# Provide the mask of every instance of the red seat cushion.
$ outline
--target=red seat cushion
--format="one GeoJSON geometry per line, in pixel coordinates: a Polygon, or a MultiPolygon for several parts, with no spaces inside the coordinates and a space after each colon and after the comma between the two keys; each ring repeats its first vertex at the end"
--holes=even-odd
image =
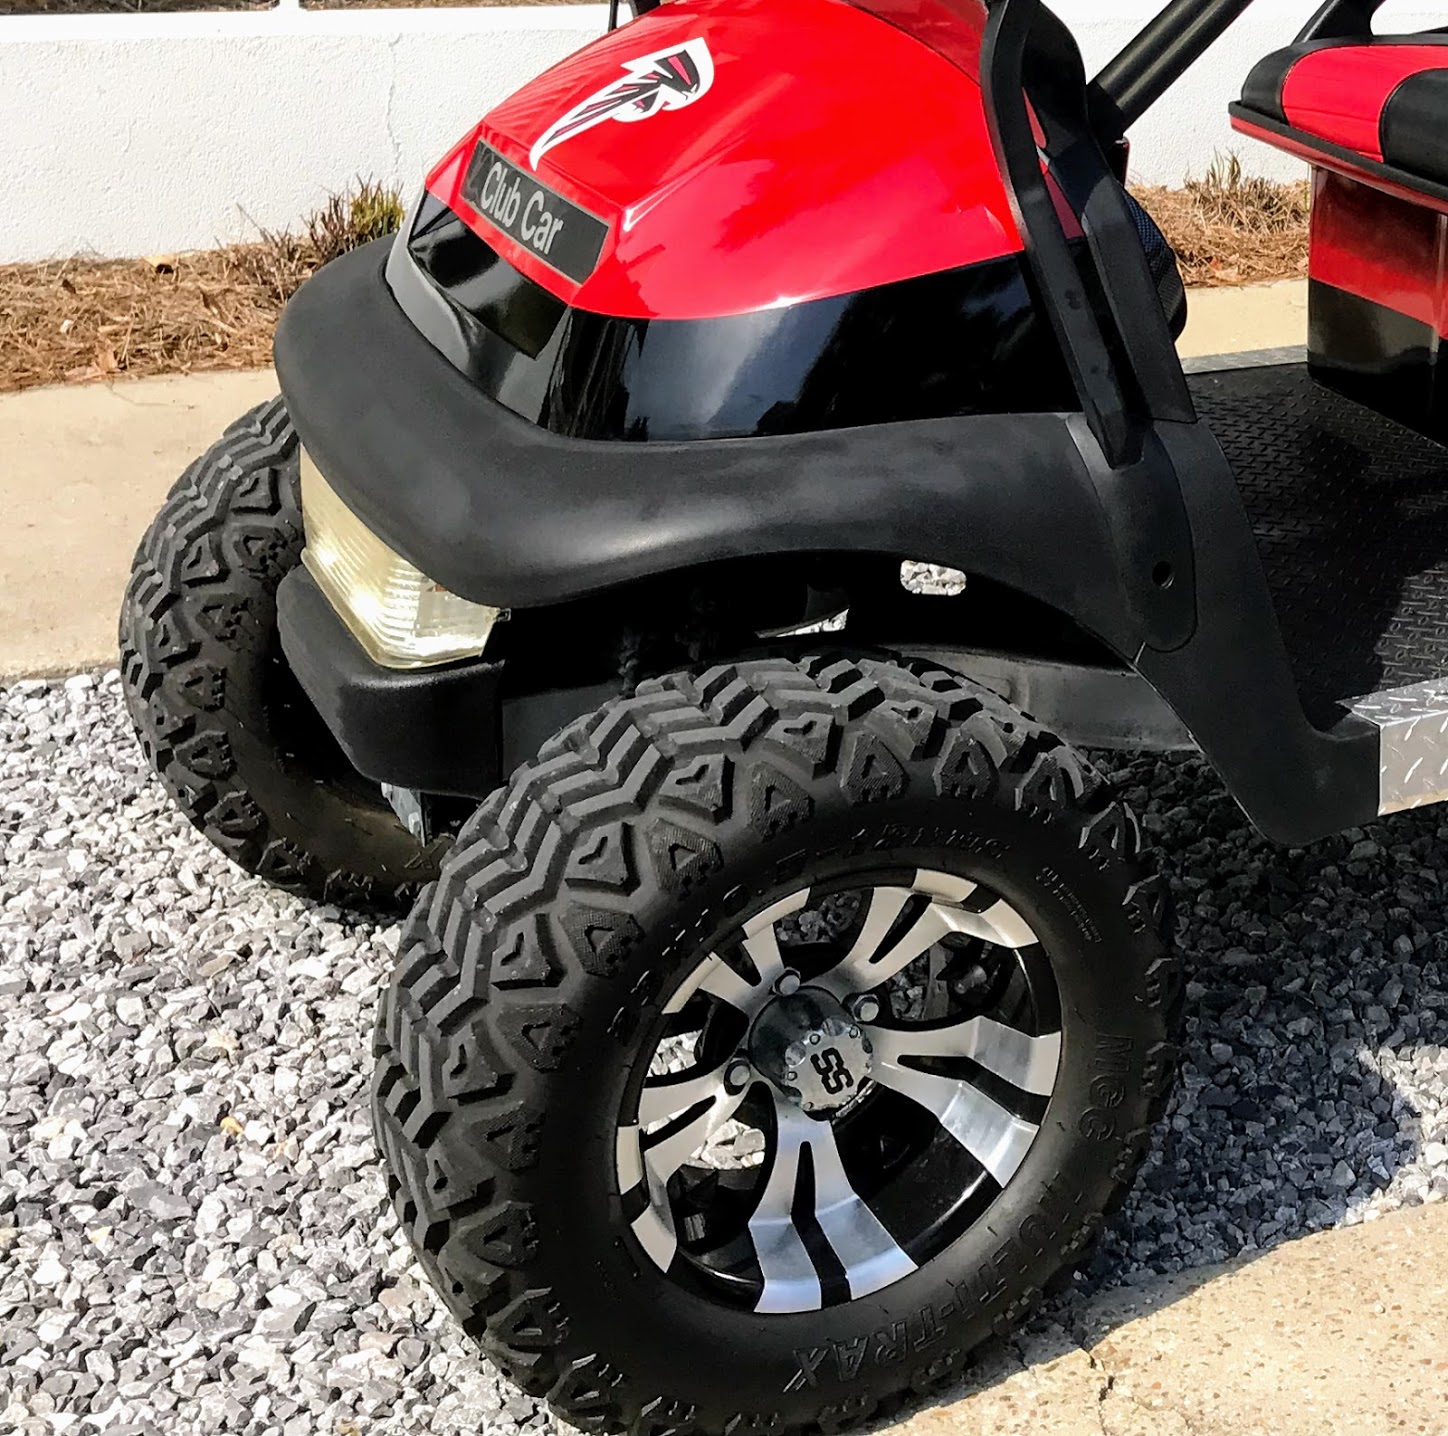
{"type": "Polygon", "coordinates": [[[1321,140],[1436,183],[1448,185],[1448,33],[1355,40],[1312,41],[1271,54],[1253,69],[1243,89],[1242,106],[1298,131],[1304,138],[1321,140]]]}

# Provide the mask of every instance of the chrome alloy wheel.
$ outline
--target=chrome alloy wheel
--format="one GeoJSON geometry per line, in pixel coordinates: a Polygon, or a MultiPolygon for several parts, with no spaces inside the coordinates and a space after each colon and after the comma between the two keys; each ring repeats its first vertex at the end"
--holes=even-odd
{"type": "Polygon", "coordinates": [[[937,870],[895,871],[799,890],[757,913],[702,957],[665,1005],[666,1023],[647,1050],[643,1080],[632,1083],[615,1144],[619,1189],[632,1231],[649,1258],[670,1276],[713,1298],[766,1314],[815,1310],[877,1292],[929,1261],[981,1216],[1015,1175],[1035,1139],[1055,1085],[1061,1050],[1060,1004],[1049,960],[1026,919],[1002,897],[973,881],[937,870]]]}

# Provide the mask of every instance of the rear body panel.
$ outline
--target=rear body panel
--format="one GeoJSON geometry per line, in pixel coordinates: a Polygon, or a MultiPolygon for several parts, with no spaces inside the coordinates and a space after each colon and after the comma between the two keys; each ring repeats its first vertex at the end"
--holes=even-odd
{"type": "Polygon", "coordinates": [[[1448,375],[1440,372],[1441,339],[1448,331],[1448,191],[1436,183],[1384,165],[1366,135],[1356,136],[1364,153],[1272,123],[1238,105],[1233,110],[1234,128],[1304,159],[1312,165],[1312,207],[1309,260],[1309,360],[1314,377],[1366,405],[1433,438],[1448,439],[1448,375]]]}
{"type": "Polygon", "coordinates": [[[1443,370],[1442,338],[1448,331],[1448,213],[1387,194],[1371,186],[1323,169],[1314,174],[1310,262],[1309,351],[1315,376],[1387,415],[1439,439],[1448,438],[1448,373],[1443,370]]]}

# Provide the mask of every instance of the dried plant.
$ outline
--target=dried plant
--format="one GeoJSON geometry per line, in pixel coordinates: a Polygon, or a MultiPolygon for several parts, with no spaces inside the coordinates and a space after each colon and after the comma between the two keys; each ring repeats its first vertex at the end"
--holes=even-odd
{"type": "Polygon", "coordinates": [[[1210,286],[1300,277],[1306,274],[1308,238],[1309,188],[1307,182],[1281,183],[1246,175],[1236,154],[1216,157],[1204,178],[1190,181],[1179,191],[1156,187],[1133,189],[1136,196],[1161,227],[1178,256],[1187,285],[1210,286]]]}
{"type": "Polygon", "coordinates": [[[260,366],[270,362],[271,336],[285,301],[321,264],[397,228],[403,214],[397,192],[360,178],[348,192],[333,196],[295,232],[259,230],[258,240],[211,251],[112,261],[79,258],[49,263],[0,266],[0,391],[82,379],[260,366]]]}

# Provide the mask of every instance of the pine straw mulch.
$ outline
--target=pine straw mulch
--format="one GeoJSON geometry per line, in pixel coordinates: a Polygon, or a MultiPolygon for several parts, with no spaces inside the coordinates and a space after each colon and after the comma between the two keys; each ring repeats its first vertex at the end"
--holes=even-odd
{"type": "Polygon", "coordinates": [[[397,229],[404,213],[397,192],[361,179],[348,192],[330,197],[295,234],[261,231],[257,241],[215,250],[124,260],[77,259],[0,266],[0,393],[54,383],[265,366],[271,362],[271,337],[284,303],[306,278],[328,260],[397,229]]]}
{"type": "MultiPolygon", "coordinates": [[[[395,226],[399,212],[395,195],[362,183],[353,193],[334,199],[296,235],[265,235],[256,242],[212,251],[120,261],[76,260],[0,266],[0,393],[62,382],[263,366],[270,362],[272,332],[285,300],[322,262],[395,226]]],[[[1307,272],[1307,186],[1274,184],[1246,177],[1230,162],[1179,190],[1145,188],[1135,191],[1176,248],[1188,286],[1221,286],[1299,277],[1307,272]]]]}
{"type": "Polygon", "coordinates": [[[1158,223],[1177,254],[1185,283],[1190,287],[1229,286],[1303,277],[1307,274],[1309,183],[1283,184],[1244,175],[1236,156],[1213,164],[1205,178],[1188,182],[1182,189],[1135,187],[1133,192],[1158,223]]]}

